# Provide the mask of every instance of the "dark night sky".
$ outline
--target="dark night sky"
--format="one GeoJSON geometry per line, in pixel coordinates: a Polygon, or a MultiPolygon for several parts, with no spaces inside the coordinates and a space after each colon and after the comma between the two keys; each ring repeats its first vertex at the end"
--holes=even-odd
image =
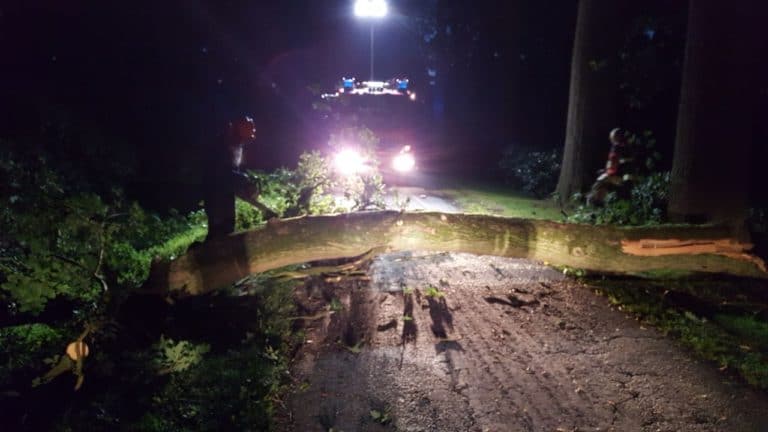
{"type": "MultiPolygon", "coordinates": [[[[100,125],[111,131],[117,130],[153,149],[161,141],[207,137],[213,124],[219,124],[237,113],[250,113],[259,116],[276,110],[301,117],[308,104],[305,85],[316,83],[331,87],[341,75],[358,74],[368,70],[368,26],[352,18],[348,1],[318,1],[266,2],[243,1],[143,2],[42,2],[2,8],[0,42],[3,52],[4,132],[25,132],[33,121],[29,113],[41,106],[73,113],[93,126],[100,125]]],[[[407,64],[415,58],[413,31],[396,31],[405,28],[399,15],[395,14],[378,27],[379,69],[382,74],[417,72],[420,67],[407,64]]]]}

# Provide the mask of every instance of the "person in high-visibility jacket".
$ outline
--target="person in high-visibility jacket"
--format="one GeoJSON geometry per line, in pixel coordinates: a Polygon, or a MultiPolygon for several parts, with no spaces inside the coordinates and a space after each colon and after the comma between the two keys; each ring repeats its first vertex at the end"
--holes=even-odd
{"type": "Polygon", "coordinates": [[[225,133],[218,138],[223,142],[218,143],[218,148],[210,161],[210,174],[205,201],[205,210],[208,217],[208,237],[211,238],[228,234],[235,230],[235,182],[242,162],[245,146],[254,140],[256,131],[253,119],[243,116],[229,123],[225,133]]]}
{"type": "Polygon", "coordinates": [[[625,164],[631,160],[626,156],[629,134],[626,130],[619,128],[615,128],[610,132],[609,137],[611,144],[606,164],[605,169],[599,171],[599,175],[590,192],[587,196],[587,203],[594,205],[602,205],[608,193],[620,187],[627,179],[628,173],[623,172],[625,164]]]}

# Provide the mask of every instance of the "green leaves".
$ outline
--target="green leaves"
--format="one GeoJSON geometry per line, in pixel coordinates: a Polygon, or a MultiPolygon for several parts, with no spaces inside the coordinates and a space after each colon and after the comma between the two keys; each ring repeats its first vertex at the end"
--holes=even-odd
{"type": "Polygon", "coordinates": [[[507,179],[516,181],[523,191],[538,198],[545,197],[555,189],[560,171],[562,157],[558,149],[547,151],[526,152],[508,148],[503,154],[499,166],[507,177],[507,179]]]}
{"type": "Polygon", "coordinates": [[[251,204],[237,197],[235,199],[235,216],[236,224],[235,229],[238,231],[249,230],[257,227],[264,222],[263,216],[257,208],[251,204]]]}
{"type": "Polygon", "coordinates": [[[334,297],[335,298],[332,298],[329,304],[329,310],[335,312],[340,312],[344,310],[344,305],[338,298],[334,297]]]}
{"type": "Polygon", "coordinates": [[[38,197],[38,202],[29,202],[37,211],[15,213],[14,222],[6,234],[10,241],[17,244],[13,254],[16,265],[12,266],[0,264],[0,273],[6,274],[6,280],[0,287],[9,294],[21,312],[40,313],[49,299],[61,296],[91,301],[99,295],[100,287],[93,277],[94,273],[100,271],[100,255],[103,246],[112,232],[103,221],[107,208],[96,195],[79,195],[58,197],[58,203],[48,196],[38,197]]]}
{"type": "Polygon", "coordinates": [[[360,210],[372,207],[380,208],[384,207],[383,196],[386,188],[379,170],[380,162],[377,155],[378,146],[380,141],[373,131],[365,127],[350,127],[341,130],[338,134],[332,134],[328,143],[333,152],[342,151],[352,144],[366,162],[368,169],[364,172],[355,175],[343,176],[337,176],[334,180],[341,189],[346,199],[353,203],[351,210],[360,210]]]}
{"type": "MultiPolygon", "coordinates": [[[[247,175],[250,181],[254,183],[259,192],[255,199],[276,213],[280,217],[292,217],[307,214],[315,214],[330,213],[336,210],[332,196],[328,193],[333,185],[327,160],[317,151],[301,153],[296,170],[282,168],[269,173],[254,171],[249,171],[247,175]]],[[[243,207],[238,209],[237,222],[238,229],[248,229],[257,226],[255,214],[243,207]]],[[[257,211],[259,218],[263,219],[264,215],[257,211]]]]}
{"type": "Polygon", "coordinates": [[[24,313],[39,314],[50,299],[64,297],[81,304],[91,304],[102,296],[104,290],[103,281],[114,288],[125,291],[140,285],[147,277],[151,259],[158,255],[162,257],[182,252],[190,243],[206,234],[200,218],[184,217],[174,213],[165,219],[146,213],[135,203],[127,203],[119,190],[113,190],[108,200],[88,191],[73,189],[61,181],[59,175],[45,164],[45,160],[29,161],[17,161],[10,155],[0,166],[0,179],[5,181],[9,188],[0,188],[0,222],[4,228],[0,235],[0,298],[5,297],[11,302],[12,310],[24,313]]]}
{"type": "Polygon", "coordinates": [[[184,341],[174,342],[172,339],[162,336],[155,346],[156,355],[154,361],[160,375],[165,374],[179,372],[183,371],[200,362],[205,354],[210,350],[209,344],[194,344],[188,341],[184,341]]]}
{"type": "MultiPolygon", "coordinates": [[[[336,175],[331,168],[329,158],[316,151],[301,153],[296,170],[282,168],[269,173],[249,171],[246,176],[256,187],[259,195],[254,198],[281,217],[292,217],[309,214],[323,214],[376,207],[383,207],[383,198],[385,187],[382,177],[378,170],[379,162],[376,155],[376,147],[378,140],[372,132],[365,128],[347,128],[338,135],[332,135],[329,144],[332,149],[339,150],[343,148],[344,142],[356,142],[368,163],[370,169],[358,175],[342,176],[336,175]],[[349,209],[339,208],[331,192],[334,188],[352,203],[349,209]],[[349,137],[349,141],[344,141],[344,137],[349,137]]],[[[260,222],[254,209],[238,203],[236,220],[238,229],[247,229],[255,227],[260,222]]]]}
{"type": "Polygon", "coordinates": [[[384,409],[370,409],[370,416],[373,421],[382,425],[388,425],[392,420],[389,407],[385,407],[384,409]]]}
{"type": "Polygon", "coordinates": [[[50,356],[53,352],[62,352],[66,337],[65,332],[44,324],[34,323],[0,328],[0,378],[0,382],[8,383],[11,376],[20,369],[26,367],[44,368],[46,363],[46,356],[50,356]]]}
{"type": "Polygon", "coordinates": [[[439,298],[444,296],[444,292],[441,291],[436,287],[432,285],[428,285],[426,289],[425,290],[425,296],[428,297],[435,298],[439,298]]]}

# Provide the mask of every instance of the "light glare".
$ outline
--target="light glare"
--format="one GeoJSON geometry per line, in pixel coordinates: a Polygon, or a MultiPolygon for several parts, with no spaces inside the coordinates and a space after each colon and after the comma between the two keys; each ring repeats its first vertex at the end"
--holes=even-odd
{"type": "Polygon", "coordinates": [[[344,149],[337,154],[334,160],[336,168],[342,175],[348,176],[364,172],[367,168],[365,159],[357,151],[350,149],[344,149]]]}
{"type": "Polygon", "coordinates": [[[397,171],[402,172],[407,172],[412,171],[415,166],[415,160],[413,156],[410,152],[403,152],[394,157],[392,164],[393,168],[397,171]]]}
{"type": "Polygon", "coordinates": [[[385,0],[357,0],[354,6],[354,12],[357,17],[372,18],[381,18],[387,15],[388,11],[388,6],[385,0]]]}

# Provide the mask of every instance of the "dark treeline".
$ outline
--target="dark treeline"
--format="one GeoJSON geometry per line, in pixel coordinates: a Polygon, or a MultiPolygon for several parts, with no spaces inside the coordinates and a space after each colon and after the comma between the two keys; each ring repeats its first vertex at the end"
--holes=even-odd
{"type": "MultiPolygon", "coordinates": [[[[232,2],[197,1],[193,2],[61,3],[45,0],[0,6],[0,45],[3,49],[0,118],[0,136],[25,147],[43,145],[101,175],[108,163],[102,157],[83,157],[83,153],[108,154],[117,165],[132,165],[139,195],[148,200],[161,184],[174,194],[191,191],[178,205],[189,206],[206,172],[206,151],[216,145],[216,136],[230,117],[247,112],[257,118],[259,143],[246,154],[246,165],[259,169],[293,164],[301,150],[322,147],[326,131],[311,110],[316,97],[306,88],[330,89],[342,75],[368,75],[368,26],[352,17],[350,1],[232,2]]],[[[496,176],[495,164],[503,148],[554,149],[563,148],[577,1],[555,1],[469,2],[455,0],[392,1],[392,14],[377,25],[377,67],[382,77],[408,75],[422,98],[417,121],[433,132],[420,139],[439,148],[447,170],[468,176],[496,176]],[[471,155],[474,164],[463,163],[471,155]]],[[[621,25],[600,36],[615,43],[615,51],[605,58],[593,59],[597,68],[605,61],[619,71],[615,98],[616,124],[636,131],[653,130],[667,169],[671,165],[682,70],[687,16],[686,2],[657,0],[635,5],[621,25]]],[[[755,117],[756,136],[765,138],[766,85],[764,79],[755,86],[760,112],[755,117]]],[[[760,145],[755,165],[765,163],[765,150],[760,145]]]]}

